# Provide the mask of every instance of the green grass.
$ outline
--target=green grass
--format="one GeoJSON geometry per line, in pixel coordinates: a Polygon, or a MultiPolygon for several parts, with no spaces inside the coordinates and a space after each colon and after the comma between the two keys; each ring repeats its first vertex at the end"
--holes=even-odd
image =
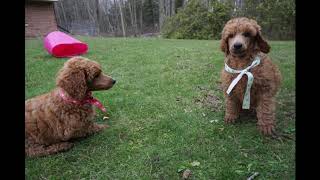
{"type": "MultiPolygon", "coordinates": [[[[229,125],[223,124],[224,108],[222,92],[219,88],[220,72],[223,66],[223,55],[219,48],[219,41],[191,40],[140,39],[132,38],[125,39],[117,38],[99,38],[77,37],[90,45],[89,53],[83,56],[101,63],[103,70],[117,80],[117,84],[110,90],[94,93],[95,97],[101,100],[109,112],[111,118],[107,122],[111,127],[103,132],[76,142],[75,147],[67,152],[41,158],[25,158],[26,179],[180,179],[179,169],[188,168],[192,171],[192,179],[245,179],[256,171],[261,174],[255,179],[295,179],[295,140],[276,140],[261,136],[256,128],[256,123],[251,120],[229,125]],[[194,161],[200,162],[200,166],[191,166],[194,161]]],[[[283,42],[275,41],[270,43],[272,48],[270,55],[279,67],[283,75],[283,84],[277,100],[278,104],[277,119],[278,129],[295,137],[295,42],[283,42]]],[[[42,42],[38,40],[26,40],[26,99],[49,91],[55,87],[55,75],[66,59],[57,59],[48,55],[42,47],[42,42]]],[[[97,110],[97,121],[102,122],[103,115],[97,110]]]]}

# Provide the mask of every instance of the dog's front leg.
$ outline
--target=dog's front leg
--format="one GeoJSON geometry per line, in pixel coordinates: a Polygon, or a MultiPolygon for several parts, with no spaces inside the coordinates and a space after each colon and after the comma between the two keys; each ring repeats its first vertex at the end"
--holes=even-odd
{"type": "Polygon", "coordinates": [[[90,134],[96,133],[101,131],[109,127],[109,126],[105,124],[101,124],[93,123],[88,129],[87,133],[90,134]]]}
{"type": "Polygon", "coordinates": [[[274,132],[275,111],[275,101],[272,95],[262,95],[258,103],[257,109],[258,127],[259,131],[265,135],[272,135],[274,132]]]}
{"type": "Polygon", "coordinates": [[[231,123],[235,122],[235,121],[239,116],[240,108],[239,101],[238,101],[234,98],[231,97],[227,95],[225,96],[226,102],[226,110],[224,119],[225,123],[231,123]]]}

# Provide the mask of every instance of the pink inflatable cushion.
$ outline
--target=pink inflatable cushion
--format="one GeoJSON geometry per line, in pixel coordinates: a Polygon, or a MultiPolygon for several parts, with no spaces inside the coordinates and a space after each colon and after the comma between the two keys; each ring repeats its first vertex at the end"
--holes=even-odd
{"type": "Polygon", "coordinates": [[[44,46],[48,52],[50,54],[51,54],[56,57],[70,57],[86,53],[88,50],[88,45],[62,32],[58,31],[55,31],[50,33],[45,37],[44,42],[44,46]]]}

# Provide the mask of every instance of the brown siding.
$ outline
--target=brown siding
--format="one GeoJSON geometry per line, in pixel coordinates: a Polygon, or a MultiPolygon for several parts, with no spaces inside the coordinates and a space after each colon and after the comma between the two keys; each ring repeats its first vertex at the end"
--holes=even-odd
{"type": "Polygon", "coordinates": [[[51,2],[39,2],[37,3],[31,3],[25,4],[25,24],[27,24],[25,27],[25,35],[26,37],[30,37],[43,36],[52,31],[58,30],[57,29],[57,25],[55,17],[53,3],[51,2]]]}

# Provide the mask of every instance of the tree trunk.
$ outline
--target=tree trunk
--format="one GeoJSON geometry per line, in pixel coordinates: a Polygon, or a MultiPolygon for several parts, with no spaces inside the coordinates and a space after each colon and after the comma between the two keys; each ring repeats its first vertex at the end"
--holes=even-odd
{"type": "Polygon", "coordinates": [[[133,11],[133,7],[131,3],[130,4],[131,0],[128,0],[129,11],[130,15],[131,23],[131,27],[134,31],[134,36],[136,36],[134,21],[133,11]]]}
{"type": "Polygon", "coordinates": [[[111,31],[111,33],[114,33],[114,28],[112,24],[110,22],[110,18],[107,12],[106,13],[106,8],[107,10],[109,6],[108,1],[109,0],[104,1],[105,3],[105,5],[103,9],[104,15],[104,16],[106,19],[106,23],[104,24],[104,28],[105,26],[107,27],[103,29],[107,30],[105,32],[107,33],[111,31]]]}
{"type": "Polygon", "coordinates": [[[122,0],[118,0],[120,13],[121,19],[122,31],[123,37],[126,37],[125,27],[124,24],[124,20],[122,8],[122,0]]]}
{"type": "Polygon", "coordinates": [[[165,3],[164,1],[166,0],[159,0],[159,20],[160,32],[161,30],[164,22],[165,14],[165,9],[164,5],[165,7],[165,3]]]}
{"type": "Polygon", "coordinates": [[[97,3],[95,3],[96,9],[96,19],[97,17],[96,22],[97,22],[96,25],[97,30],[97,34],[100,35],[100,22],[99,7],[100,7],[99,4],[99,0],[94,1],[97,3]]]}
{"type": "Polygon", "coordinates": [[[119,22],[118,24],[119,20],[118,21],[119,17],[116,10],[117,10],[117,5],[116,0],[113,0],[114,3],[113,6],[114,4],[115,14],[112,15],[116,18],[114,18],[115,23],[114,21],[115,27],[115,33],[117,36],[119,29],[119,24],[118,26],[119,22]]]}
{"type": "Polygon", "coordinates": [[[174,15],[175,13],[175,0],[160,0],[159,3],[159,19],[160,31],[161,31],[163,24],[166,18],[166,17],[170,16],[169,17],[174,15]]]}
{"type": "Polygon", "coordinates": [[[143,32],[143,8],[144,0],[141,0],[140,16],[140,36],[143,32]]]}
{"type": "Polygon", "coordinates": [[[175,0],[171,0],[171,7],[170,12],[170,16],[173,16],[175,13],[175,0]]]}
{"type": "Polygon", "coordinates": [[[134,29],[136,35],[138,32],[137,16],[136,5],[136,0],[134,0],[133,8],[134,20],[134,29]]]}

